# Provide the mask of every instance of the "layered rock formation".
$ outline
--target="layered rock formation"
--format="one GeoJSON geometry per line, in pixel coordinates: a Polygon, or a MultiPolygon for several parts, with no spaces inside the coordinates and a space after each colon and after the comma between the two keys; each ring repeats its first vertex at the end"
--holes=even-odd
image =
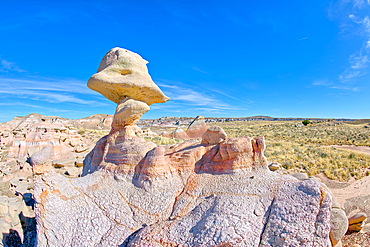
{"type": "Polygon", "coordinates": [[[97,73],[89,81],[88,86],[118,104],[110,133],[98,141],[95,147],[84,160],[83,174],[81,178],[69,179],[54,172],[50,163],[51,148],[45,148],[31,157],[33,166],[38,246],[329,246],[331,196],[318,182],[311,180],[300,181],[290,175],[283,175],[270,171],[263,153],[265,148],[264,137],[253,138],[249,137],[228,138],[221,128],[213,127],[200,134],[203,138],[202,142],[185,142],[173,145],[159,146],[135,135],[134,124],[149,108],[152,103],[164,102],[169,100],[152,81],[147,73],[146,62],[139,55],[120,48],[113,48],[103,59],[97,73]]]}
{"type": "Polygon", "coordinates": [[[50,145],[53,147],[52,154],[52,159],[63,159],[67,158],[79,148],[81,150],[83,144],[81,136],[77,132],[76,130],[72,130],[67,126],[62,118],[56,117],[47,117],[37,114],[31,114],[22,118],[17,118],[3,125],[2,126],[1,142],[5,146],[9,147],[7,155],[8,160],[14,159],[15,160],[25,160],[31,156],[34,153],[40,150],[45,146],[50,145]]]}

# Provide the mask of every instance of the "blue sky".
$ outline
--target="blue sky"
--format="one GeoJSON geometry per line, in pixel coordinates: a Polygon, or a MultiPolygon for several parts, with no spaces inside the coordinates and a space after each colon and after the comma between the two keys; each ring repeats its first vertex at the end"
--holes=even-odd
{"type": "Polygon", "coordinates": [[[370,118],[370,0],[325,1],[321,0],[303,1],[110,1],[0,1],[0,122],[8,121],[17,116],[23,116],[34,112],[71,118],[80,118],[99,113],[114,114],[115,104],[86,87],[87,80],[95,73],[103,56],[113,47],[122,47],[138,53],[149,62],[148,67],[152,78],[171,99],[164,104],[154,104],[142,118],[157,118],[163,116],[243,117],[261,115],[278,117],[343,118],[370,118]]]}

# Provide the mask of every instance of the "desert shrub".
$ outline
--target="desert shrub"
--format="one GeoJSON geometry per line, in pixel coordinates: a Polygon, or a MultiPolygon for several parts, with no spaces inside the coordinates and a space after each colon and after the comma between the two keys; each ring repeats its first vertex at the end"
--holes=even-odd
{"type": "Polygon", "coordinates": [[[310,121],[308,120],[304,120],[303,119],[302,124],[306,126],[306,125],[310,124],[310,121]]]}
{"type": "Polygon", "coordinates": [[[286,169],[291,169],[293,166],[292,162],[288,161],[286,162],[285,162],[281,165],[286,169]]]}

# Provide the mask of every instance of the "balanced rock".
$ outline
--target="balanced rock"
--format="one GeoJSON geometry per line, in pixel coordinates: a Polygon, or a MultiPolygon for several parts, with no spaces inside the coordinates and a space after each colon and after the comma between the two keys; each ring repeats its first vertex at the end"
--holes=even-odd
{"type": "Polygon", "coordinates": [[[128,50],[116,47],[110,50],[104,57],[101,62],[97,72],[89,80],[87,86],[91,89],[100,93],[108,99],[118,104],[122,98],[127,96],[133,99],[144,102],[149,105],[156,103],[163,103],[169,100],[152,80],[148,72],[147,66],[148,62],[139,55],[128,50]]]}
{"type": "Polygon", "coordinates": [[[202,116],[197,116],[190,124],[187,130],[186,129],[186,133],[190,138],[195,139],[201,138],[203,134],[208,130],[207,126],[205,122],[205,118],[202,116]]]}
{"type": "Polygon", "coordinates": [[[224,130],[220,127],[216,126],[212,126],[207,129],[207,131],[202,135],[202,139],[201,143],[203,144],[210,145],[214,145],[226,140],[227,136],[227,135],[224,130]]]}
{"type": "MultiPolygon", "coordinates": [[[[267,161],[264,155],[265,142],[263,137],[214,138],[206,145],[193,141],[188,141],[172,145],[159,146],[135,135],[133,123],[137,118],[135,112],[123,107],[123,111],[117,110],[116,115],[122,114],[125,119],[135,119],[114,124],[109,134],[99,140],[94,148],[85,158],[82,176],[78,178],[67,178],[51,170],[47,172],[38,172],[34,170],[34,191],[38,246],[264,246],[329,246],[331,197],[318,182],[310,180],[300,181],[289,175],[283,176],[268,169],[267,161]]],[[[113,49],[104,58],[98,71],[89,81],[89,86],[93,88],[97,87],[103,95],[119,104],[124,97],[143,102],[147,105],[167,100],[163,95],[149,87],[140,87],[143,76],[148,79],[145,62],[140,56],[122,49],[113,49]],[[126,75],[131,76],[124,85],[109,86],[111,80],[123,82],[126,75]]],[[[200,138],[207,129],[204,120],[199,118],[199,128],[193,128],[195,138],[200,138]]],[[[33,164],[44,164],[47,159],[37,159],[36,152],[33,164]]]]}

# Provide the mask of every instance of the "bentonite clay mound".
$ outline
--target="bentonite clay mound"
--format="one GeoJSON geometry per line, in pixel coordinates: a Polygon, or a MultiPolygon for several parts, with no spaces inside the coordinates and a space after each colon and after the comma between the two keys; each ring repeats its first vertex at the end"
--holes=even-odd
{"type": "MultiPolygon", "coordinates": [[[[185,142],[174,145],[160,146],[136,136],[133,130],[135,121],[149,109],[144,104],[150,104],[130,95],[130,91],[122,94],[122,87],[118,87],[119,93],[104,91],[104,94],[117,96],[118,105],[111,132],[100,140],[84,161],[84,170],[81,178],[69,179],[58,174],[51,168],[48,158],[50,151],[46,148],[33,156],[35,210],[37,225],[38,246],[330,246],[329,234],[330,228],[331,195],[317,182],[312,180],[300,181],[289,175],[282,176],[269,170],[264,155],[265,143],[263,137],[253,138],[249,137],[227,138],[222,129],[214,127],[204,135],[204,142],[185,142]]],[[[115,53],[119,56],[133,56],[131,52],[124,52],[116,48],[107,54],[115,53]]],[[[122,62],[114,65],[114,70],[127,69],[128,65],[122,62]]],[[[114,64],[115,56],[106,61],[107,66],[114,64]]],[[[157,96],[165,97],[163,93],[156,91],[157,96]]],[[[129,61],[130,57],[126,58],[118,61],[129,61]]],[[[133,57],[139,62],[138,54],[133,57]]],[[[146,71],[140,67],[141,72],[146,71]]],[[[135,85],[129,84],[134,89],[135,85]]]]}

